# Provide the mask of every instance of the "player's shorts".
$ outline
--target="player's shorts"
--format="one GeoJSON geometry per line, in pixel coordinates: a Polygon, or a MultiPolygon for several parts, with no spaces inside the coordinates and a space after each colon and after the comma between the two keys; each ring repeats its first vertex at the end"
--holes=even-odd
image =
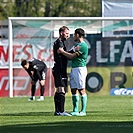
{"type": "MultiPolygon", "coordinates": [[[[45,80],[46,78],[46,74],[47,70],[46,69],[44,70],[39,72],[41,77],[41,80],[45,80]]],[[[34,72],[33,77],[34,77],[34,81],[35,81],[39,80],[39,78],[36,72],[34,72]]]]}
{"type": "Polygon", "coordinates": [[[60,87],[64,87],[66,92],[67,92],[67,88],[68,82],[67,73],[65,69],[63,70],[62,68],[62,70],[58,67],[53,67],[52,71],[54,79],[55,86],[56,88],[60,87]]]}
{"type": "Polygon", "coordinates": [[[70,78],[70,88],[73,89],[78,88],[76,89],[81,89],[85,88],[86,79],[87,73],[87,68],[85,67],[76,67],[78,68],[73,68],[71,69],[70,78]]]}

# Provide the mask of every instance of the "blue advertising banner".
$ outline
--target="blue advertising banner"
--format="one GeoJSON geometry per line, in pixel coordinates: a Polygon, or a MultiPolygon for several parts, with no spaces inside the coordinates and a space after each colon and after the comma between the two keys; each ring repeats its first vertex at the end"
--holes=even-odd
{"type": "Polygon", "coordinates": [[[133,88],[112,88],[110,91],[110,95],[133,95],[133,88]]]}

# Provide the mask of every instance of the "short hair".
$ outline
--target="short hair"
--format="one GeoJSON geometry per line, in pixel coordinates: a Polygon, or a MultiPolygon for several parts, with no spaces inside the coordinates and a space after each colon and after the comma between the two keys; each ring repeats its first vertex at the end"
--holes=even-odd
{"type": "Polygon", "coordinates": [[[85,35],[85,31],[81,28],[79,28],[75,30],[75,33],[80,35],[78,36],[80,37],[84,37],[85,35]]]}
{"type": "Polygon", "coordinates": [[[67,29],[68,30],[70,29],[66,26],[62,26],[59,30],[59,33],[63,32],[67,29]]]}
{"type": "Polygon", "coordinates": [[[21,63],[22,68],[23,67],[27,64],[27,60],[22,60],[21,63]]]}

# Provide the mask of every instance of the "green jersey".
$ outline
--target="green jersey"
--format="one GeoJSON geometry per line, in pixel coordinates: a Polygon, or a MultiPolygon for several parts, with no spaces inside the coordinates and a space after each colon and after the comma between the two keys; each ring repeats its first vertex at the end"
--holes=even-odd
{"type": "Polygon", "coordinates": [[[86,62],[88,55],[88,46],[85,42],[82,42],[77,44],[76,45],[75,47],[77,47],[78,45],[79,49],[76,53],[77,55],[77,57],[72,60],[72,68],[78,67],[82,67],[86,66],[86,62]]]}

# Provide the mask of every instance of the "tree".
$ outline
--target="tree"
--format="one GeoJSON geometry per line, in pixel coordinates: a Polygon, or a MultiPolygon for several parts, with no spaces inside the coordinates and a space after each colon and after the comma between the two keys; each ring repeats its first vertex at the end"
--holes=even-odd
{"type": "Polygon", "coordinates": [[[6,3],[2,4],[4,3],[0,3],[0,19],[3,20],[8,19],[8,17],[13,16],[13,9],[12,11],[13,8],[12,3],[8,3],[8,4],[6,3]]]}
{"type": "Polygon", "coordinates": [[[57,16],[64,17],[93,17],[91,16],[96,17],[101,16],[101,2],[97,0],[72,0],[74,1],[68,0],[54,0],[54,4],[52,1],[52,0],[51,1],[51,16],[59,17],[57,16]]]}
{"type": "Polygon", "coordinates": [[[14,2],[4,3],[0,3],[0,6],[2,19],[6,19],[9,17],[47,17],[96,17],[101,16],[101,1],[97,0],[14,0],[14,2]]]}
{"type": "Polygon", "coordinates": [[[26,17],[30,16],[31,17],[39,17],[40,15],[40,18],[43,14],[41,10],[39,9],[41,9],[41,5],[43,2],[43,0],[38,0],[40,1],[36,0],[15,0],[15,14],[14,15],[18,17],[26,17]]]}

